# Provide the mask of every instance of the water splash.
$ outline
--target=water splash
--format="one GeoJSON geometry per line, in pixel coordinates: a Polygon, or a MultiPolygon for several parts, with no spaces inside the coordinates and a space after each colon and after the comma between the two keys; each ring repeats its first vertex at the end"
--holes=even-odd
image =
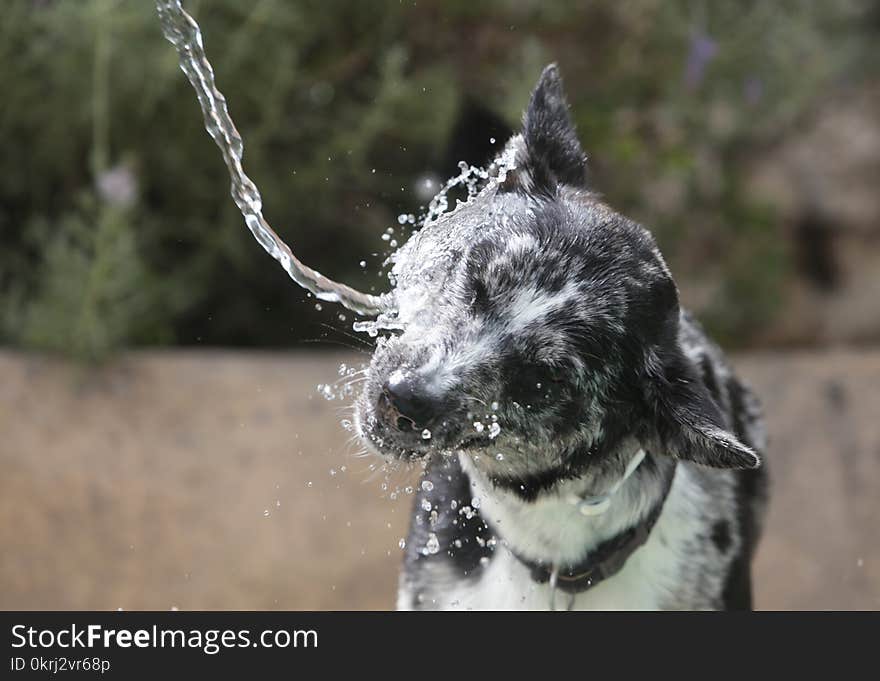
{"type": "MultiPolygon", "coordinates": [[[[430,272],[438,262],[447,262],[453,258],[456,246],[463,241],[456,226],[448,221],[449,217],[484,193],[493,191],[506,180],[509,173],[516,168],[516,146],[511,144],[486,168],[479,167],[459,162],[459,173],[442,185],[423,213],[419,217],[409,214],[398,215],[398,223],[413,226],[416,230],[407,242],[390,254],[385,264],[394,265],[388,277],[395,288],[395,307],[381,312],[375,320],[354,322],[353,329],[375,338],[383,331],[404,331],[410,316],[401,308],[425,309],[436,292],[432,286],[430,272]],[[418,262],[418,285],[398,287],[399,278],[404,269],[400,267],[407,259],[418,262]],[[467,194],[464,200],[456,198],[453,206],[450,201],[451,192],[463,188],[467,194]],[[427,245],[427,251],[421,245],[427,245]]],[[[396,243],[390,240],[390,229],[381,237],[395,247],[396,243]]]]}
{"type": "MultiPolygon", "coordinates": [[[[318,383],[315,388],[318,395],[328,401],[345,401],[356,395],[361,377],[366,368],[365,364],[350,366],[344,363],[339,366],[338,373],[339,379],[332,383],[318,383]]],[[[351,421],[344,418],[341,423],[347,430],[351,430],[352,426],[351,421]]]]}
{"type": "Polygon", "coordinates": [[[433,555],[438,553],[440,548],[439,539],[435,533],[431,532],[429,534],[423,550],[422,551],[422,555],[433,555]]]}
{"type": "Polygon", "coordinates": [[[458,164],[460,173],[448,180],[430,202],[426,213],[422,220],[426,225],[436,221],[449,210],[449,192],[458,187],[463,187],[467,192],[467,198],[464,203],[476,196],[484,183],[490,179],[489,170],[470,165],[461,160],[458,164]]]}
{"type": "Polygon", "coordinates": [[[392,297],[387,294],[377,296],[363,293],[331,280],[300,262],[270,226],[262,214],[262,200],[259,190],[242,168],[243,142],[228,112],[226,99],[216,86],[213,69],[206,56],[200,29],[195,20],[183,10],[180,0],[157,0],[156,5],[165,38],[174,45],[178,53],[181,68],[194,88],[203,113],[205,128],[219,148],[230,174],[232,197],[242,214],[248,228],[264,250],[277,260],[293,280],[321,300],[340,304],[362,315],[374,315],[392,308],[392,297]]]}

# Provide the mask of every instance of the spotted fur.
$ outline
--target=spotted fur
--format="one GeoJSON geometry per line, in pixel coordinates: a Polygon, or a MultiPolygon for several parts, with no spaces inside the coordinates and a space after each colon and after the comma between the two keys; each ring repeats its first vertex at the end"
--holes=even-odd
{"type": "Polygon", "coordinates": [[[417,232],[397,254],[394,268],[400,334],[380,340],[356,407],[356,425],[364,443],[389,459],[427,460],[424,483],[417,497],[400,586],[400,608],[750,608],[749,564],[759,532],[766,487],[760,456],[765,446],[760,410],[751,392],[730,372],[721,353],[679,304],[675,283],[649,231],[604,205],[586,185],[586,162],[572,125],[556,67],[544,71],[525,115],[522,134],[513,137],[494,168],[495,178],[478,196],[417,232]],[[581,593],[563,594],[533,578],[525,561],[564,567],[577,564],[601,543],[645,521],[662,503],[662,510],[647,539],[613,576],[581,593]],[[605,512],[584,516],[584,500],[604,498],[605,512]],[[625,477],[636,454],[642,465],[625,477]]]}

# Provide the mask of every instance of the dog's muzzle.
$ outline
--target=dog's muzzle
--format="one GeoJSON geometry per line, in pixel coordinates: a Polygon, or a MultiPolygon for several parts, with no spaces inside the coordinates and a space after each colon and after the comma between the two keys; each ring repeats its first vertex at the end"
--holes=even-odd
{"type": "Polygon", "coordinates": [[[432,438],[439,434],[438,429],[443,427],[446,401],[443,397],[432,392],[425,383],[417,375],[405,373],[401,370],[395,370],[384,383],[378,396],[375,407],[375,414],[382,427],[394,437],[402,446],[418,449],[429,443],[432,438]]]}

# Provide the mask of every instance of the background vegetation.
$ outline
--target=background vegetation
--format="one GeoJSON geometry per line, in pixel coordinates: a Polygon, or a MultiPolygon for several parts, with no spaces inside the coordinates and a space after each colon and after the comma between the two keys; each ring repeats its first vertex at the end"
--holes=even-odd
{"type": "MultiPolygon", "coordinates": [[[[385,289],[383,231],[426,202],[424,182],[452,174],[457,160],[483,162],[516,124],[533,83],[545,62],[560,62],[597,189],[617,208],[652,226],[676,275],[699,283],[693,302],[711,329],[730,345],[752,345],[785,305],[782,291],[798,265],[773,205],[757,201],[746,188],[752,160],[821,105],[830,91],[876,78],[879,10],[874,2],[688,2],[677,0],[572,3],[537,1],[366,2],[349,0],[205,0],[185,3],[202,24],[206,46],[245,142],[245,166],[263,192],[267,216],[305,262],[348,284],[375,290],[385,289]]],[[[172,344],[290,346],[327,337],[328,325],[345,328],[338,309],[317,309],[256,246],[227,194],[228,180],[218,152],[203,130],[195,98],[158,26],[151,2],[7,0],[0,25],[0,140],[0,343],[98,360],[119,347],[172,344]]]]}

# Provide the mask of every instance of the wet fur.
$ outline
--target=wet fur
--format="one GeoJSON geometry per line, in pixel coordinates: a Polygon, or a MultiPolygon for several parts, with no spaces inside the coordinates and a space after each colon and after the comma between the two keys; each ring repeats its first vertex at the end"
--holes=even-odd
{"type": "Polygon", "coordinates": [[[557,70],[551,66],[542,75],[525,116],[522,134],[514,137],[492,170],[496,178],[478,196],[417,232],[396,256],[398,320],[405,331],[378,343],[355,414],[356,427],[367,445],[389,459],[428,460],[408,539],[399,600],[400,608],[631,608],[742,609],[751,607],[750,566],[765,501],[765,479],[759,456],[765,445],[760,412],[752,394],[728,369],[720,352],[678,303],[678,291],[650,233],[602,203],[585,183],[586,163],[569,116],[557,70]],[[552,594],[549,585],[533,581],[526,566],[512,555],[563,566],[576,564],[601,542],[642,521],[662,500],[666,476],[674,476],[663,510],[648,539],[613,577],[578,595],[552,594]],[[437,408],[428,439],[403,427],[375,408],[396,371],[437,408]],[[577,500],[609,491],[622,477],[628,463],[639,449],[647,453],[644,462],[613,495],[607,513],[586,518],[577,511],[577,500]]]}

